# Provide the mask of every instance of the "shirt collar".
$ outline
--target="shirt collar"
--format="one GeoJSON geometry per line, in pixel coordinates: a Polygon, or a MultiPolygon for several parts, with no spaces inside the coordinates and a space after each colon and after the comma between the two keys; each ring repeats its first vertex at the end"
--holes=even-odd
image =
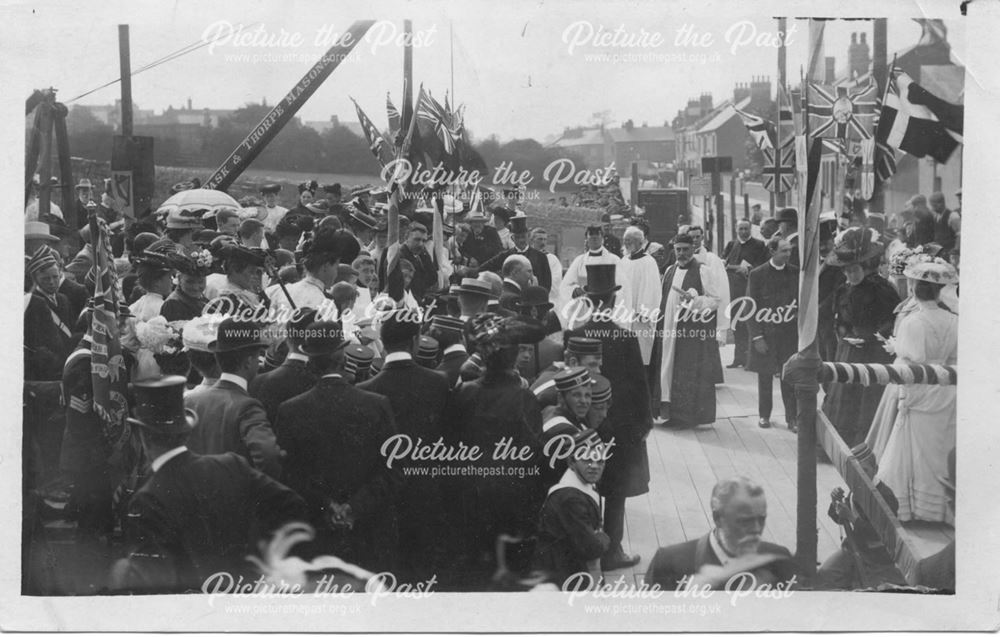
{"type": "Polygon", "coordinates": [[[307,355],[295,352],[289,352],[286,356],[286,361],[295,361],[308,362],[309,358],[307,355]]]}
{"type": "Polygon", "coordinates": [[[776,270],[780,271],[784,270],[787,265],[787,264],[780,266],[776,265],[773,261],[774,260],[769,260],[769,262],[772,268],[776,270]]]}
{"type": "Polygon", "coordinates": [[[339,373],[330,373],[326,374],[321,377],[323,379],[337,379],[342,380],[344,379],[343,374],[339,373]]]}
{"type": "Polygon", "coordinates": [[[219,376],[219,381],[227,381],[237,385],[247,392],[248,385],[247,380],[240,376],[228,372],[224,372],[219,376]]]}
{"type": "Polygon", "coordinates": [[[387,354],[384,360],[383,365],[393,362],[402,361],[408,361],[412,360],[412,355],[407,352],[394,352],[387,354]]]}
{"type": "Polygon", "coordinates": [[[550,494],[561,488],[574,488],[582,492],[592,499],[600,507],[600,497],[594,485],[583,482],[575,472],[571,469],[567,469],[558,483],[552,486],[548,492],[550,494]]]}
{"type": "Polygon", "coordinates": [[[158,471],[165,464],[170,460],[189,450],[186,446],[182,445],[172,449],[162,454],[152,461],[151,468],[154,473],[158,471]]]}
{"type": "Polygon", "coordinates": [[[712,530],[709,536],[709,542],[712,549],[715,553],[721,565],[725,566],[733,557],[728,554],[722,546],[718,539],[718,528],[712,530]]]}
{"type": "Polygon", "coordinates": [[[605,253],[605,248],[602,246],[599,250],[595,251],[588,250],[587,252],[588,256],[595,257],[603,256],[605,253]]]}
{"type": "Polygon", "coordinates": [[[448,347],[443,351],[442,356],[446,355],[452,352],[460,352],[464,354],[468,352],[466,348],[463,344],[459,343],[448,347]]]}
{"type": "Polygon", "coordinates": [[[325,293],[325,287],[322,281],[316,277],[311,274],[305,274],[307,275],[303,278],[303,282],[310,284],[316,287],[320,290],[325,293]]]}

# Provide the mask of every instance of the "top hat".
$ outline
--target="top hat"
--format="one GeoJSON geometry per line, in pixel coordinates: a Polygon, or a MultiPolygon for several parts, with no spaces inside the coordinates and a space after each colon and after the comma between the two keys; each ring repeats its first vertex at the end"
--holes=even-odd
{"type": "Polygon", "coordinates": [[[620,290],[622,286],[615,284],[616,264],[611,263],[609,264],[589,264],[586,266],[587,274],[587,283],[584,287],[584,292],[588,294],[603,294],[620,290]]]}
{"type": "Polygon", "coordinates": [[[518,211],[516,215],[510,218],[510,229],[513,234],[522,234],[528,232],[527,221],[527,216],[524,215],[523,211],[518,211]]]}
{"type": "Polygon", "coordinates": [[[797,209],[790,207],[786,207],[778,211],[775,218],[779,223],[784,222],[797,223],[798,216],[797,209]]]}
{"type": "Polygon", "coordinates": [[[264,325],[251,321],[243,321],[232,318],[226,318],[218,326],[216,341],[208,346],[213,353],[223,353],[252,348],[264,348],[269,346],[263,335],[264,325]]]}
{"type": "Polygon", "coordinates": [[[612,391],[610,381],[605,377],[599,374],[592,374],[592,395],[591,400],[593,405],[610,401],[612,396],[612,391]]]}
{"type": "Polygon", "coordinates": [[[516,304],[518,309],[526,309],[534,307],[544,308],[543,312],[547,312],[554,306],[549,300],[549,294],[547,290],[540,286],[528,286],[522,291],[521,295],[516,304]]]}
{"type": "Polygon", "coordinates": [[[567,392],[579,387],[590,386],[592,380],[589,372],[586,367],[575,367],[571,368],[566,368],[558,372],[553,378],[556,387],[559,392],[567,392]]]}
{"type": "Polygon", "coordinates": [[[197,416],[193,410],[185,409],[183,396],[186,380],[184,376],[174,375],[136,381],[131,385],[134,399],[133,417],[127,419],[129,423],[165,434],[178,434],[190,432],[197,424],[197,416]]]}
{"type": "Polygon", "coordinates": [[[319,321],[311,324],[306,328],[306,332],[300,346],[301,351],[308,356],[318,356],[332,354],[348,344],[343,338],[343,330],[340,322],[328,321],[319,321]]]}

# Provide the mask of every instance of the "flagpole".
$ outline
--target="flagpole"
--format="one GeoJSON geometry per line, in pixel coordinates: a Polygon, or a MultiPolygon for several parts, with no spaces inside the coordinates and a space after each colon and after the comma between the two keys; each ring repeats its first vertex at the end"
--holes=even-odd
{"type": "MultiPolygon", "coordinates": [[[[817,377],[821,364],[816,341],[818,295],[816,288],[819,265],[818,214],[814,214],[808,198],[809,186],[809,167],[807,162],[804,181],[800,161],[799,172],[800,183],[798,189],[802,205],[800,237],[800,271],[798,322],[799,340],[799,351],[784,364],[782,379],[794,385],[797,402],[798,439],[797,444],[797,490],[796,557],[801,572],[807,583],[815,577],[816,569],[818,531],[817,527],[816,430],[818,384],[817,377]]],[[[808,114],[808,86],[799,69],[802,87],[802,129],[805,138],[797,141],[799,151],[805,151],[806,158],[811,157],[808,114]]]]}
{"type": "MultiPolygon", "coordinates": [[[[780,45],[778,51],[778,80],[776,94],[777,103],[775,129],[776,133],[776,139],[774,157],[774,166],[776,178],[774,196],[772,200],[777,206],[786,207],[786,194],[780,190],[780,171],[782,150],[781,127],[781,112],[782,106],[781,91],[786,85],[786,55],[785,34],[787,26],[787,17],[777,17],[780,39],[780,45]]],[[[774,216],[775,210],[772,204],[771,216],[774,216]]]]}

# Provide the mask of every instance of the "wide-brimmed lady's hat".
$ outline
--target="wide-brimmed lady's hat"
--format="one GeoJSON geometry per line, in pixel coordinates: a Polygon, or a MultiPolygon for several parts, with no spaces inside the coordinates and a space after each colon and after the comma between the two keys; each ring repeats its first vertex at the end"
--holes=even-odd
{"type": "Polygon", "coordinates": [[[908,279],[933,283],[940,285],[958,284],[959,278],[957,270],[950,264],[940,259],[935,259],[934,261],[915,263],[906,267],[903,274],[908,279]]]}
{"type": "Polygon", "coordinates": [[[863,263],[881,255],[884,249],[877,232],[871,228],[863,227],[854,227],[846,230],[836,237],[833,249],[827,258],[826,264],[843,267],[855,264],[863,263]]]}

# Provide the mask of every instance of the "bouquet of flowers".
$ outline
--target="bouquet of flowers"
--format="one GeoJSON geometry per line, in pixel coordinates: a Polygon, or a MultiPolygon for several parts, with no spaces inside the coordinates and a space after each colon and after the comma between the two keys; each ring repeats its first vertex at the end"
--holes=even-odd
{"type": "MultiPolygon", "coordinates": [[[[179,321],[170,323],[162,316],[157,316],[147,321],[136,323],[135,333],[141,348],[152,355],[162,374],[173,374],[188,375],[188,361],[183,349],[181,329],[184,322],[179,321]]],[[[144,358],[140,350],[140,361],[144,358]]]]}
{"type": "Polygon", "coordinates": [[[902,248],[893,253],[889,260],[889,273],[898,276],[902,276],[907,266],[922,262],[929,262],[933,260],[932,256],[924,252],[924,248],[922,245],[914,248],[902,248]]]}

